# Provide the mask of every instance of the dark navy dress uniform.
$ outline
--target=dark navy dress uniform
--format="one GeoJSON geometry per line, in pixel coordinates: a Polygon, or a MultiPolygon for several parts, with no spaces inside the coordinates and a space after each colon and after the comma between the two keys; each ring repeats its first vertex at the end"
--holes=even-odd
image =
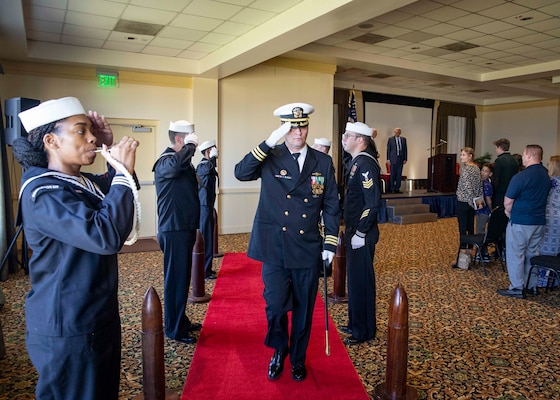
{"type": "Polygon", "coordinates": [[[262,273],[268,330],[264,344],[279,351],[290,348],[290,360],[293,366],[304,364],[310,334],[313,310],[317,294],[319,271],[322,267],[321,250],[336,251],[340,219],[339,205],[332,158],[307,146],[307,155],[301,172],[284,143],[272,149],[263,141],[259,146],[246,155],[235,167],[235,177],[242,181],[261,179],[261,190],[248,250],[249,257],[263,262],[262,273]],[[322,210],[325,229],[325,239],[321,237],[319,229],[322,210]],[[288,335],[288,311],[292,311],[292,330],[288,335]]]}
{"type": "Polygon", "coordinates": [[[377,217],[381,202],[380,169],[378,162],[372,151],[359,153],[351,162],[347,182],[347,189],[345,197],[344,212],[348,290],[348,326],[352,331],[352,336],[359,341],[364,341],[374,338],[376,333],[376,306],[375,301],[376,293],[373,263],[375,251],[375,246],[379,238],[379,231],[377,221],[377,217]],[[357,232],[359,237],[365,237],[365,246],[357,249],[351,249],[351,239],[357,232]]]}
{"type": "Polygon", "coordinates": [[[191,160],[197,147],[193,144],[186,144],[177,152],[168,147],[155,163],[153,168],[156,188],[158,212],[158,241],[164,256],[164,328],[166,336],[173,339],[184,337],[188,335],[189,320],[185,313],[191,277],[192,253],[199,224],[200,206],[198,194],[198,184],[196,172],[191,160]]]}
{"type": "Polygon", "coordinates": [[[198,191],[200,203],[200,221],[199,228],[204,239],[205,249],[205,272],[207,276],[212,273],[212,266],[214,242],[214,208],[216,197],[216,185],[218,178],[218,174],[216,170],[216,158],[214,157],[209,159],[203,158],[197,166],[196,171],[199,178],[199,191],[198,191]]]}
{"type": "Polygon", "coordinates": [[[119,309],[117,297],[118,285],[117,253],[122,247],[133,227],[134,207],[133,193],[124,175],[94,175],[83,173],[81,178],[38,167],[30,167],[23,174],[19,202],[18,223],[22,223],[32,255],[29,262],[31,289],[26,299],[27,348],[31,360],[40,375],[35,393],[37,399],[117,399],[120,379],[121,338],[119,309]]]}

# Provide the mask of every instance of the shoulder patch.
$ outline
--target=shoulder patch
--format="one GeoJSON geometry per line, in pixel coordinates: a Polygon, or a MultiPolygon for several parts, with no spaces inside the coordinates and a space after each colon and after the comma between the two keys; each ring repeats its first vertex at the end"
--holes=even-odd
{"type": "Polygon", "coordinates": [[[368,189],[372,187],[373,185],[373,180],[370,176],[369,178],[370,171],[367,171],[361,174],[363,178],[362,184],[365,189],[368,189]]]}
{"type": "Polygon", "coordinates": [[[31,194],[31,198],[33,201],[42,193],[46,191],[60,190],[62,188],[60,185],[56,184],[50,184],[48,185],[43,185],[36,188],[35,188],[31,194]]]}

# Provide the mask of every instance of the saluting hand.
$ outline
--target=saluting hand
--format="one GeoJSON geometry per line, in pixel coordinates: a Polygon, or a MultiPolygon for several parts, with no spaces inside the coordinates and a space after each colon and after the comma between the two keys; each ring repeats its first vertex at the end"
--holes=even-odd
{"type": "Polygon", "coordinates": [[[113,133],[106,119],[103,115],[99,115],[96,111],[91,111],[91,109],[88,113],[88,117],[92,124],[92,132],[97,140],[96,145],[100,146],[104,144],[110,147],[113,143],[113,133]]]}

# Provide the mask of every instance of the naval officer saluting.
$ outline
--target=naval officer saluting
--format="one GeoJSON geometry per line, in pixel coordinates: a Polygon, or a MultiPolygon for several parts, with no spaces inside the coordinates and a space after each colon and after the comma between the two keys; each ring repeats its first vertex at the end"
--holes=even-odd
{"type": "Polygon", "coordinates": [[[322,267],[322,260],[332,261],[336,249],[340,218],[339,204],[332,158],[306,145],[308,131],[309,115],[315,110],[311,105],[303,103],[291,103],[276,109],[273,114],[281,119],[282,125],[241,160],[235,167],[235,177],[242,181],[261,179],[261,191],[248,249],[249,257],[263,262],[262,271],[268,328],[264,344],[274,349],[268,370],[268,379],[277,379],[282,373],[285,359],[289,353],[292,368],[291,375],[294,380],[303,381],[307,375],[305,364],[307,347],[309,342],[314,305],[317,296],[319,271],[322,267]],[[321,237],[319,227],[321,210],[325,227],[325,238],[321,237]],[[288,311],[292,311],[292,332],[288,332],[288,311]],[[278,141],[285,137],[284,143],[277,145],[278,141]]]}

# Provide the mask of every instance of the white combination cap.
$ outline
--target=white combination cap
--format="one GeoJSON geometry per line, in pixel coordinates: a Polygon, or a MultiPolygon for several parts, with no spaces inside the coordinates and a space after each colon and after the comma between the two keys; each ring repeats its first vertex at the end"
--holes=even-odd
{"type": "Polygon", "coordinates": [[[330,147],[332,144],[333,143],[329,140],[325,138],[317,138],[314,140],[314,144],[330,147]]]}
{"type": "Polygon", "coordinates": [[[291,103],[280,107],[275,110],[273,114],[281,119],[282,122],[290,122],[293,127],[303,126],[307,126],[309,123],[309,114],[314,113],[314,107],[306,103],[291,103]]]}
{"type": "Polygon", "coordinates": [[[216,146],[216,144],[215,140],[209,140],[211,141],[206,141],[202,143],[199,147],[200,152],[201,151],[205,151],[205,150],[210,148],[216,146]]]}
{"type": "Polygon", "coordinates": [[[348,122],[346,125],[346,130],[349,131],[366,136],[370,136],[371,137],[373,133],[373,128],[371,128],[367,125],[365,123],[359,122],[353,122],[355,123],[348,122]]]}
{"type": "Polygon", "coordinates": [[[194,124],[191,123],[185,120],[179,120],[174,122],[170,122],[169,126],[169,130],[174,132],[185,133],[193,133],[194,131],[194,124]]]}
{"type": "Polygon", "coordinates": [[[66,97],[62,98],[46,101],[34,107],[19,113],[18,115],[26,131],[29,132],[34,129],[52,122],[61,120],[71,116],[85,114],[86,113],[82,105],[78,99],[74,97],[66,97]]]}

